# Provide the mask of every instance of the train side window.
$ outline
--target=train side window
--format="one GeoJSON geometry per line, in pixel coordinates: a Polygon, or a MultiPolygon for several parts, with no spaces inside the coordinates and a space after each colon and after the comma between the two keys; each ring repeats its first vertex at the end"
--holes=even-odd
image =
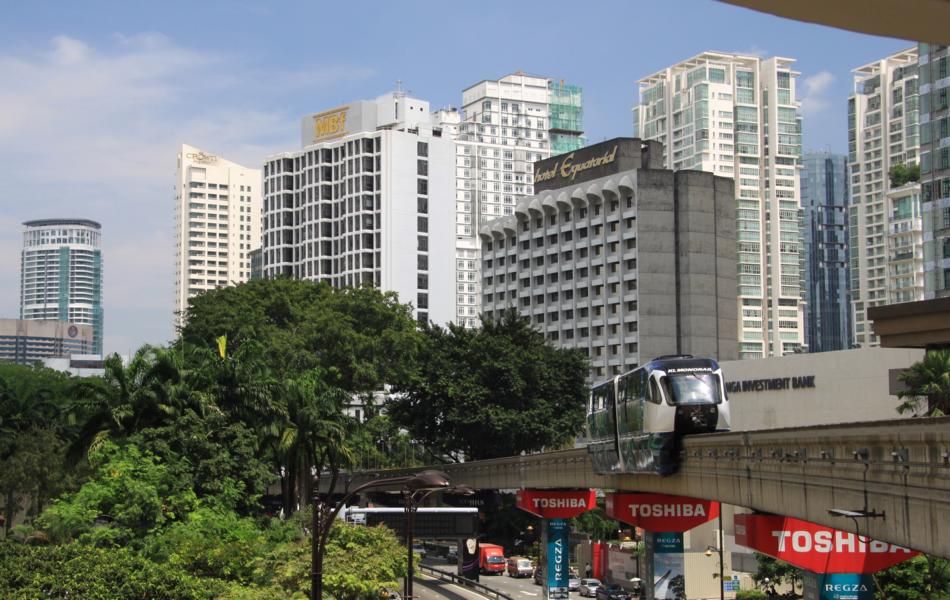
{"type": "Polygon", "coordinates": [[[649,382],[649,393],[648,400],[655,404],[662,404],[662,397],[660,393],[659,389],[656,383],[656,380],[651,378],[649,382]]]}
{"type": "Polygon", "coordinates": [[[618,412],[618,417],[621,423],[625,423],[627,420],[625,407],[629,399],[628,386],[625,378],[622,377],[617,379],[617,404],[620,409],[618,412]]]}

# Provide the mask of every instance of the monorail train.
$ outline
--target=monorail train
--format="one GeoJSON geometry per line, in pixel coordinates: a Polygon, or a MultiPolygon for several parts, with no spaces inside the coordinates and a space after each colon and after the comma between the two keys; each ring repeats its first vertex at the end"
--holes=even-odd
{"type": "Polygon", "coordinates": [[[729,407],[721,370],[715,360],[684,355],[659,357],[636,369],[594,386],[591,391],[587,413],[588,450],[596,473],[607,474],[631,472],[667,475],[675,473],[678,467],[682,435],[729,431],[729,407]]]}

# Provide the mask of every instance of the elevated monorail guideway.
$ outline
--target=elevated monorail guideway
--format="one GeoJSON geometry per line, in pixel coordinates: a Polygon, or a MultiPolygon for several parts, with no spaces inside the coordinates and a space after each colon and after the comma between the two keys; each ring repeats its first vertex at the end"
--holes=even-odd
{"type": "MultiPolygon", "coordinates": [[[[843,530],[854,531],[857,523],[857,534],[950,559],[950,417],[883,421],[691,436],[684,437],[682,462],[678,474],[665,477],[649,474],[597,475],[585,448],[437,466],[453,479],[477,488],[506,489],[533,488],[588,488],[661,493],[713,500],[775,514],[784,515],[843,530]],[[831,514],[830,510],[878,513],[884,517],[852,519],[831,514]]],[[[395,471],[354,474],[354,485],[371,477],[399,474],[395,471]]]]}

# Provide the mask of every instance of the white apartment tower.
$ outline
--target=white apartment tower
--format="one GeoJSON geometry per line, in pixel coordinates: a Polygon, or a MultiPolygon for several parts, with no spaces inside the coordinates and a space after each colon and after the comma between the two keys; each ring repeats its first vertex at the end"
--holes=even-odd
{"type": "Polygon", "coordinates": [[[854,70],[854,91],[848,100],[850,196],[849,220],[850,276],[855,343],[862,346],[878,345],[878,338],[872,331],[866,315],[867,307],[924,299],[923,250],[920,186],[918,181],[891,180],[890,173],[894,167],[917,165],[919,160],[917,47],[912,47],[854,70]]]}
{"type": "MultiPolygon", "coordinates": [[[[23,246],[21,251],[20,290],[20,320],[59,321],[63,324],[88,325],[92,327],[92,339],[91,352],[101,356],[103,352],[103,315],[102,300],[103,266],[101,251],[101,225],[93,220],[65,218],[32,220],[24,223],[23,246]]],[[[34,330],[42,330],[47,325],[35,325],[34,330]]],[[[60,325],[48,325],[54,329],[63,329],[60,325]]],[[[76,338],[71,327],[69,338],[76,338]]]]}
{"type": "Polygon", "coordinates": [[[801,350],[804,338],[800,259],[802,242],[800,221],[801,118],[796,93],[797,72],[792,69],[793,59],[774,57],[768,59],[727,53],[705,52],[639,80],[639,104],[634,108],[635,136],[664,143],[666,167],[677,170],[694,169],[734,178],[735,182],[738,273],[739,358],[777,356],[801,350]]]}
{"type": "Polygon", "coordinates": [[[533,194],[533,163],[556,154],[574,151],[584,145],[582,126],[582,91],[580,87],[549,78],[532,76],[519,72],[494,80],[482,81],[464,90],[461,111],[443,110],[436,113],[435,120],[442,124],[444,135],[456,138],[456,261],[457,323],[470,327],[477,325],[480,311],[479,236],[480,223],[513,213],[519,198],[533,194]]]}
{"type": "Polygon", "coordinates": [[[263,238],[263,275],[269,278],[283,276],[330,283],[335,286],[372,285],[384,291],[396,292],[401,302],[413,304],[417,319],[442,324],[455,320],[454,145],[433,122],[428,102],[395,92],[370,101],[356,101],[302,118],[301,148],[268,157],[264,167],[263,238]]]}
{"type": "Polygon", "coordinates": [[[250,253],[261,245],[261,170],[245,167],[188,145],[182,145],[177,158],[176,199],[176,322],[180,327],[182,313],[187,307],[189,298],[202,292],[247,281],[250,277],[250,253]]]}

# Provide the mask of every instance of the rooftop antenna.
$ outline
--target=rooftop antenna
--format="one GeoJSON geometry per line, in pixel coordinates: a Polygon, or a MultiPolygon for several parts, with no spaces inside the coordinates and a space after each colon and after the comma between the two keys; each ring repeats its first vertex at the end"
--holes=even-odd
{"type": "Polygon", "coordinates": [[[403,81],[401,80],[396,80],[396,89],[394,93],[395,97],[403,97],[406,95],[402,88],[403,81]]]}

